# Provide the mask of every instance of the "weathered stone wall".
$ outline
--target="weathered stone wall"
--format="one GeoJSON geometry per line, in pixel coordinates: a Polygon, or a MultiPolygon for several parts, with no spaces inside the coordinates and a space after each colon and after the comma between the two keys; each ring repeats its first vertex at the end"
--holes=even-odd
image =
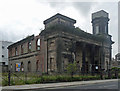
{"type": "MultiPolygon", "coordinates": [[[[41,39],[40,44],[40,50],[37,50],[37,40],[41,38],[40,37],[39,35],[35,37],[34,38],[34,39],[30,41],[28,41],[22,44],[22,43],[12,48],[12,56],[9,57],[9,69],[14,72],[16,71],[16,63],[23,63],[23,69],[20,70],[26,72],[40,72],[41,74],[45,72],[46,72],[46,63],[44,57],[46,54],[45,55],[45,50],[44,46],[45,47],[44,41],[45,40],[41,39]],[[28,42],[31,42],[31,51],[28,51],[28,42]],[[15,55],[15,49],[17,46],[18,55],[15,55]],[[28,62],[30,62],[30,70],[28,71],[28,62]],[[23,50],[24,50],[22,54],[21,51],[21,45],[23,45],[23,50]],[[38,60],[38,64],[37,63],[38,60]],[[38,69],[37,67],[38,66],[38,69]]],[[[11,53],[10,50],[9,53],[11,53]]]]}
{"type": "Polygon", "coordinates": [[[47,43],[48,43],[47,47],[48,45],[48,51],[47,49],[48,53],[48,57],[47,55],[48,59],[48,71],[49,73],[54,72],[52,73],[57,72],[57,64],[56,59],[57,61],[56,56],[57,56],[56,53],[57,55],[56,51],[57,39],[58,38],[54,38],[52,39],[48,39],[47,43]]]}

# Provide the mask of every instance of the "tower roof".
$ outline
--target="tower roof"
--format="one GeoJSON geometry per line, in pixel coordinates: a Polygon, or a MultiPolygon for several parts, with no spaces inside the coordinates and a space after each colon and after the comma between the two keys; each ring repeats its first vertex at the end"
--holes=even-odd
{"type": "Polygon", "coordinates": [[[98,18],[101,17],[107,17],[108,19],[109,15],[106,11],[102,10],[99,11],[94,13],[92,13],[92,19],[98,18]]]}

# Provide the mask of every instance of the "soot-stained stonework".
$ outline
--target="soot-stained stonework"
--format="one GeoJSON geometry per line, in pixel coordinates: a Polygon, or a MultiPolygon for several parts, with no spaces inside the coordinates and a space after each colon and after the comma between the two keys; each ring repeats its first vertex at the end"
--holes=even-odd
{"type": "Polygon", "coordinates": [[[8,47],[9,51],[9,64],[12,70],[15,71],[14,67],[11,67],[17,63],[21,63],[25,65],[21,67],[21,70],[28,72],[28,71],[33,72],[47,73],[49,74],[58,73],[62,73],[66,72],[66,68],[69,63],[71,63],[76,62],[78,67],[78,72],[89,73],[99,73],[101,69],[107,70],[111,69],[111,56],[112,52],[111,51],[113,42],[111,39],[112,36],[108,34],[108,24],[109,18],[108,13],[102,10],[92,14],[92,18],[93,34],[87,33],[82,30],[79,28],[74,26],[75,22],[77,21],[66,16],[59,14],[59,13],[55,15],[44,21],[45,27],[37,37],[33,35],[26,38],[13,44],[8,47]],[[21,54],[21,45],[25,45],[23,54],[21,54]],[[36,44],[39,38],[40,40],[40,44],[36,44]],[[38,51],[38,45],[41,47],[38,51]],[[16,56],[15,52],[19,52],[16,56]]]}

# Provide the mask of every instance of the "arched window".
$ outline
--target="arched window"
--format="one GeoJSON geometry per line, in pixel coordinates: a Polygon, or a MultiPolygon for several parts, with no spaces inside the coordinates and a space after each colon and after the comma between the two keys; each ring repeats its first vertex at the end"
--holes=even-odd
{"type": "Polygon", "coordinates": [[[99,32],[99,26],[96,26],[96,34],[100,33],[99,32]]]}
{"type": "Polygon", "coordinates": [[[50,59],[50,70],[53,71],[54,69],[54,58],[52,56],[50,59]]]}
{"type": "Polygon", "coordinates": [[[32,62],[28,61],[28,72],[32,71],[31,70],[31,63],[32,62]]]}
{"type": "Polygon", "coordinates": [[[25,53],[24,52],[24,47],[25,46],[21,45],[21,54],[25,53]]]}
{"type": "Polygon", "coordinates": [[[17,46],[15,49],[15,55],[18,55],[17,46]]]}
{"type": "Polygon", "coordinates": [[[23,73],[24,69],[24,65],[22,61],[21,63],[21,70],[23,73]]]}
{"type": "Polygon", "coordinates": [[[11,58],[12,54],[12,47],[9,51],[9,55],[11,58]]]}
{"type": "Polygon", "coordinates": [[[36,63],[36,71],[38,71],[39,65],[39,60],[37,60],[36,63]]]}
{"type": "Polygon", "coordinates": [[[107,26],[105,26],[105,34],[107,34],[107,26]]]}
{"type": "Polygon", "coordinates": [[[28,42],[28,52],[31,52],[31,42],[28,42]]]}
{"type": "Polygon", "coordinates": [[[40,39],[37,39],[37,50],[40,50],[40,39]]]}

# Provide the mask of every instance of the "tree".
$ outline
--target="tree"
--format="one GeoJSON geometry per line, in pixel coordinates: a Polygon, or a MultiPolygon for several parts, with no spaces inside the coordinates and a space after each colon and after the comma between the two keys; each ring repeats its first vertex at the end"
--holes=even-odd
{"type": "Polygon", "coordinates": [[[66,69],[68,74],[72,75],[70,76],[73,77],[73,74],[77,71],[77,67],[76,62],[72,63],[69,63],[66,69]]]}

